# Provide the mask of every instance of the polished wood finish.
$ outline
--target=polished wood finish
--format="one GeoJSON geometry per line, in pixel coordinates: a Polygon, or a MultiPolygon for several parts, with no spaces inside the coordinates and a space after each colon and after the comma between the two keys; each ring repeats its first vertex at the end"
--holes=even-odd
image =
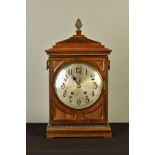
{"type": "Polygon", "coordinates": [[[74,127],[76,126],[60,126],[62,127],[48,125],[47,132],[46,131],[46,136],[47,138],[62,137],[110,137],[108,138],[112,137],[111,129],[109,125],[97,126],[79,126],[81,125],[74,127]]]}
{"type": "Polygon", "coordinates": [[[108,65],[108,60],[107,56],[98,57],[94,56],[96,57],[87,57],[89,58],[84,57],[80,57],[72,58],[73,57],[67,58],[49,58],[50,60],[49,71],[50,69],[50,85],[51,103],[50,101],[51,106],[49,106],[53,109],[50,116],[50,123],[60,124],[66,122],[64,123],[70,124],[74,123],[78,124],[101,123],[107,123],[107,93],[108,81],[107,76],[108,68],[107,63],[108,65]],[[76,110],[67,107],[63,104],[61,102],[58,98],[54,90],[54,88],[55,78],[57,73],[61,68],[63,66],[66,64],[74,62],[79,62],[79,61],[87,63],[92,65],[97,68],[105,82],[105,90],[103,90],[99,99],[95,104],[85,109],[76,110]],[[101,64],[99,63],[97,62],[101,62],[101,64]]]}
{"type": "Polygon", "coordinates": [[[106,48],[98,42],[91,40],[87,38],[83,35],[81,35],[81,31],[79,29],[74,36],[66,40],[56,43],[54,47],[45,51],[49,56],[48,62],[49,74],[49,124],[47,127],[46,134],[48,138],[57,137],[112,137],[111,129],[108,123],[108,74],[109,62],[108,55],[112,51],[106,48]],[[73,62],[84,62],[92,65],[97,68],[105,82],[104,87],[100,96],[96,103],[89,107],[84,109],[77,110],[66,107],[58,98],[54,90],[54,83],[57,73],[64,65],[73,62]],[[102,127],[98,127],[93,125],[103,125],[102,127]],[[77,125],[74,127],[68,126],[70,125],[77,125]]]}
{"type": "Polygon", "coordinates": [[[81,31],[77,31],[75,36],[74,34],[73,37],[70,38],[59,42],[51,48],[47,50],[46,51],[47,54],[53,56],[64,55],[68,54],[66,55],[104,55],[110,54],[112,50],[110,50],[103,45],[99,42],[89,39],[83,35],[81,35],[81,31]]]}

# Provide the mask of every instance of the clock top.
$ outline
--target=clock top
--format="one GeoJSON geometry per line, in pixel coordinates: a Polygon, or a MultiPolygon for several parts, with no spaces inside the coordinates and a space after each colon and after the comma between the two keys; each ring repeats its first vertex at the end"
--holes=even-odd
{"type": "Polygon", "coordinates": [[[76,34],[71,37],[68,39],[58,42],[51,48],[47,50],[45,50],[46,53],[51,56],[58,55],[87,55],[85,54],[92,55],[105,55],[110,54],[112,50],[105,48],[105,46],[100,43],[100,42],[89,39],[83,35],[82,36],[80,28],[82,27],[82,25],[81,21],[79,18],[76,22],[75,27],[76,25],[77,31],[76,29],[76,34]]]}

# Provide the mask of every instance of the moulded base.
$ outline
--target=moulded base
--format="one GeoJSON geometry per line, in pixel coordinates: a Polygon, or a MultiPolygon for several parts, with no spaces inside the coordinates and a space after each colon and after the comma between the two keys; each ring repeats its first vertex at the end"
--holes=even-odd
{"type": "Polygon", "coordinates": [[[105,125],[56,125],[48,124],[46,130],[46,136],[47,138],[64,137],[112,137],[112,134],[111,129],[109,124],[105,125]]]}

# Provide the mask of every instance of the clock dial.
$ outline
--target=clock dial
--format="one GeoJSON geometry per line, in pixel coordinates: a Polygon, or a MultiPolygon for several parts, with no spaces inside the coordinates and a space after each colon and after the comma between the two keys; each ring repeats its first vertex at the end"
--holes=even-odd
{"type": "Polygon", "coordinates": [[[94,104],[98,99],[100,97],[103,86],[103,80],[100,74],[96,68],[86,63],[80,62],[74,62],[76,63],[71,63],[63,66],[58,72],[56,76],[55,83],[55,90],[58,97],[62,103],[71,108],[76,109],[80,109],[87,108],[94,104]]]}

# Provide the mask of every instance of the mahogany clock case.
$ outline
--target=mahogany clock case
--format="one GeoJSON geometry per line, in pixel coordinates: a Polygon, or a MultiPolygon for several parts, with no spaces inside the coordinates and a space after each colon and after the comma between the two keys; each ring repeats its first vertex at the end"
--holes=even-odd
{"type": "Polygon", "coordinates": [[[108,70],[110,67],[110,62],[108,56],[111,52],[111,51],[99,42],[89,39],[82,34],[80,29],[82,25],[80,20],[78,19],[76,23],[77,30],[75,35],[74,35],[68,39],[58,42],[51,48],[45,51],[49,57],[47,63],[47,68],[49,68],[49,122],[46,130],[46,134],[47,138],[60,137],[112,137],[111,129],[108,123],[108,70]],[[59,99],[55,91],[55,81],[57,74],[62,68],[64,66],[71,63],[75,63],[77,62],[81,62],[95,67],[100,74],[103,80],[103,87],[100,96],[96,102],[89,107],[81,109],[75,109],[65,106],[59,99]]]}
{"type": "Polygon", "coordinates": [[[53,109],[52,111],[50,110],[50,123],[55,124],[82,124],[97,124],[104,123],[106,124],[108,119],[107,116],[108,106],[107,108],[108,96],[108,60],[107,56],[97,57],[77,57],[76,58],[70,57],[65,57],[67,58],[61,57],[49,58],[49,82],[50,88],[49,86],[50,98],[50,109],[53,109]],[[58,98],[54,90],[55,90],[54,85],[55,78],[59,69],[66,64],[72,63],[73,62],[84,62],[88,64],[90,64],[97,68],[105,82],[103,87],[104,87],[99,98],[96,103],[89,107],[84,109],[72,109],[68,107],[67,107],[63,104],[61,102],[58,98]]]}
{"type": "Polygon", "coordinates": [[[49,119],[49,123],[46,130],[46,134],[47,138],[64,137],[112,137],[112,134],[111,129],[108,123],[108,75],[109,63],[108,56],[105,55],[101,56],[93,56],[89,55],[91,56],[70,56],[66,57],[62,56],[55,57],[49,57],[48,61],[49,65],[49,119]],[[64,65],[69,64],[74,62],[82,62],[93,65],[98,70],[105,82],[103,87],[104,87],[98,100],[91,106],[87,108],[83,109],[73,109],[65,106],[58,98],[55,91],[54,87],[54,83],[57,73],[64,65]]]}

